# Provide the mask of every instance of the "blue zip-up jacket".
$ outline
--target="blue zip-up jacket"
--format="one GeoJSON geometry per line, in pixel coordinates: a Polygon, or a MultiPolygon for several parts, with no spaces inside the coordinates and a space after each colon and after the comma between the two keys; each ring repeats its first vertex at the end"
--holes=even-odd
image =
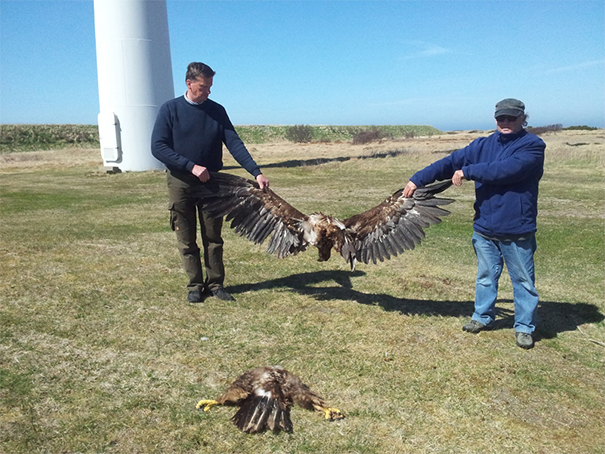
{"type": "Polygon", "coordinates": [[[503,237],[518,236],[536,231],[537,205],[539,181],[543,174],[545,143],[538,137],[523,130],[514,134],[504,134],[497,132],[487,137],[477,139],[467,146],[432,164],[412,176],[411,181],[419,187],[423,186],[437,180],[450,179],[456,171],[462,169],[465,179],[475,181],[476,198],[475,203],[474,231],[489,237],[503,237]]]}
{"type": "Polygon", "coordinates": [[[160,107],[151,138],[151,149],[153,156],[165,164],[170,170],[186,173],[190,173],[195,163],[205,167],[210,171],[219,171],[223,168],[222,155],[222,148],[223,142],[229,151],[240,165],[256,178],[261,172],[259,167],[250,155],[234,128],[223,106],[209,99],[198,105],[189,104],[182,95],[167,102],[160,107]]]}

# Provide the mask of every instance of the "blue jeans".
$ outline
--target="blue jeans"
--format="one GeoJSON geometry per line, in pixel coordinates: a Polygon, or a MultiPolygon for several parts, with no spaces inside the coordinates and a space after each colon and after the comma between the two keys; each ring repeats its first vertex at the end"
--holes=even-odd
{"type": "Polygon", "coordinates": [[[527,235],[522,239],[488,239],[474,232],[472,242],[478,261],[478,269],[475,294],[475,312],[471,318],[485,325],[493,323],[495,316],[495,306],[498,289],[498,283],[504,264],[506,264],[513,288],[515,317],[514,328],[517,332],[522,332],[530,334],[535,330],[536,313],[539,299],[535,285],[534,261],[533,257],[536,249],[536,240],[533,234],[527,235]]]}

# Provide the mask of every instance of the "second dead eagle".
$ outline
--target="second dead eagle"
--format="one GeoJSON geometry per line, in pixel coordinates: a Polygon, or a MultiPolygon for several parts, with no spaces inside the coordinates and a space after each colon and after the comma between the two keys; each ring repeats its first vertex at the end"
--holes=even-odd
{"type": "Polygon", "coordinates": [[[232,174],[212,172],[209,182],[205,184],[204,197],[207,202],[204,210],[216,216],[225,216],[237,233],[259,245],[271,234],[267,252],[282,258],[305,250],[311,244],[319,249],[319,261],[329,260],[332,247],[343,257],[353,271],[358,260],[366,263],[387,260],[420,243],[425,234],[423,229],[440,222],[442,217],[451,213],[439,206],[453,203],[452,199],[434,197],[452,185],[451,180],[436,183],[417,189],[411,198],[404,197],[402,188],[380,204],[366,211],[343,220],[321,213],[306,215],[296,209],[270,189],[262,191],[256,182],[232,174]]]}
{"type": "Polygon", "coordinates": [[[281,431],[292,432],[293,428],[290,413],[291,405],[296,404],[308,410],[323,412],[325,419],[331,421],[343,419],[344,415],[337,409],[328,407],[323,399],[302,382],[300,378],[279,366],[268,366],[255,368],[246,372],[239,377],[229,386],[225,392],[215,399],[200,400],[195,408],[207,411],[215,405],[236,406],[241,407],[232,418],[233,423],[241,430],[248,433],[255,433],[262,432],[268,429],[277,432],[281,431]]]}

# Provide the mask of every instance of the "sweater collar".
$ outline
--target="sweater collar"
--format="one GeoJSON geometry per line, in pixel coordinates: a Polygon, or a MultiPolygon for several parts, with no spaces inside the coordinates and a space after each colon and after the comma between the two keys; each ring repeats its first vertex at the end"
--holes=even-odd
{"type": "Polygon", "coordinates": [[[187,91],[184,95],[184,98],[186,101],[188,103],[195,106],[199,106],[199,105],[203,104],[204,101],[203,101],[200,103],[198,103],[194,102],[187,97],[187,91]]]}

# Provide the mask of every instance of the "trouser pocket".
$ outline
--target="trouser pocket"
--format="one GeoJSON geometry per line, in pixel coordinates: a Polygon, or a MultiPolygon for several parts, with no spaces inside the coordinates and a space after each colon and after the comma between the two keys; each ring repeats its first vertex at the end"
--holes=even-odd
{"type": "Polygon", "coordinates": [[[169,203],[168,210],[169,208],[169,219],[170,227],[172,231],[176,231],[177,230],[176,221],[176,217],[175,204],[173,203],[169,203]]]}

